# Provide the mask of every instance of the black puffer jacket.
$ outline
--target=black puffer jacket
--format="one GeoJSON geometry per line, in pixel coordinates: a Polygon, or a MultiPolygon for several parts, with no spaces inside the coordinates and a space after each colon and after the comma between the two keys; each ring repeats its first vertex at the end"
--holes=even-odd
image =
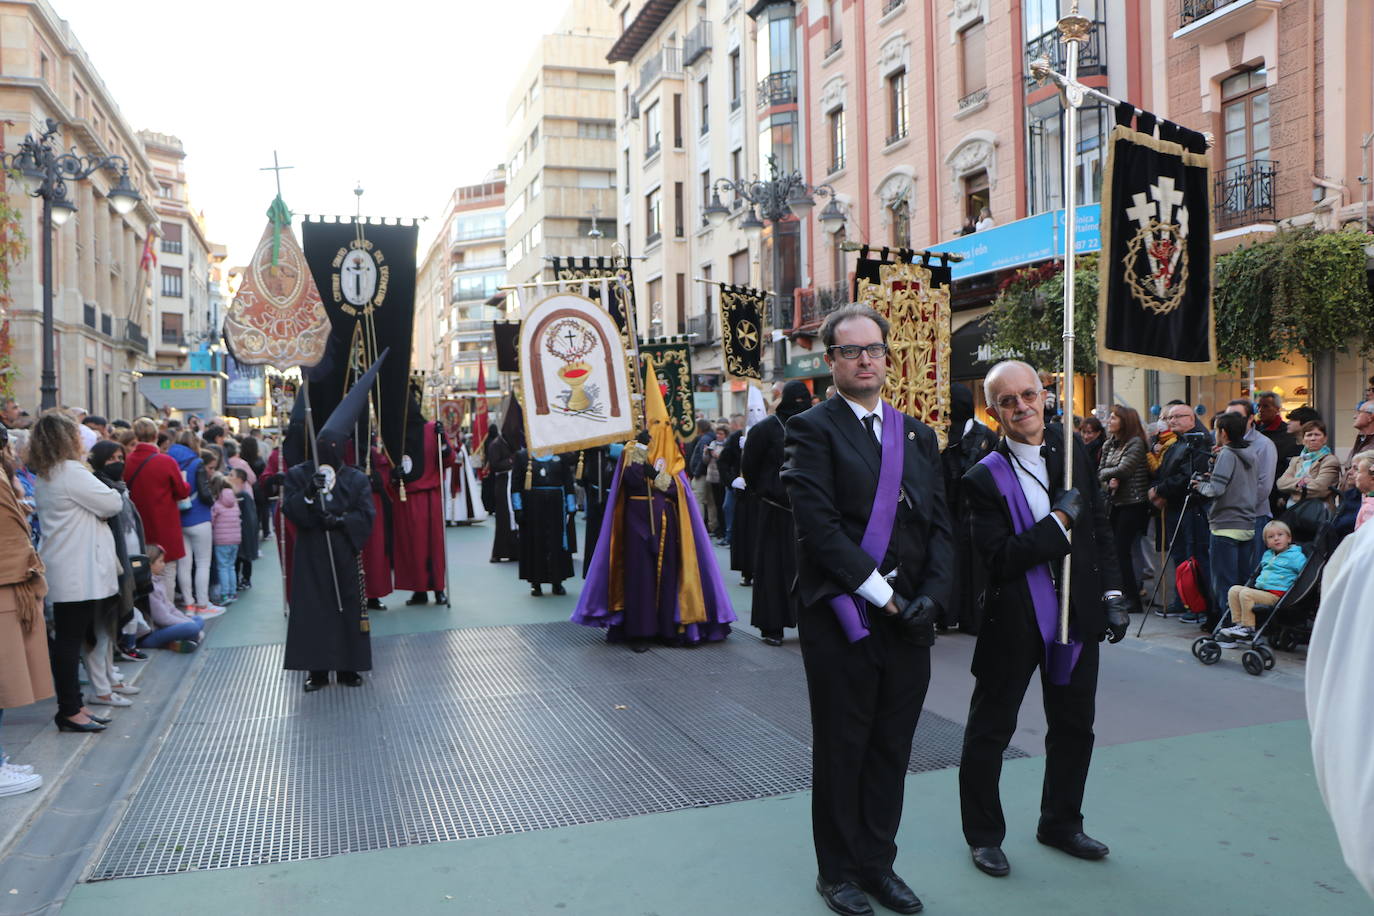
{"type": "Polygon", "coordinates": [[[1103,443],[1098,469],[1099,478],[1104,491],[1109,492],[1112,506],[1122,506],[1138,504],[1146,501],[1150,484],[1149,471],[1146,459],[1144,440],[1136,436],[1124,441],[1108,436],[1103,443]],[[1109,483],[1113,479],[1120,481],[1114,493],[1109,490],[1109,483]]]}

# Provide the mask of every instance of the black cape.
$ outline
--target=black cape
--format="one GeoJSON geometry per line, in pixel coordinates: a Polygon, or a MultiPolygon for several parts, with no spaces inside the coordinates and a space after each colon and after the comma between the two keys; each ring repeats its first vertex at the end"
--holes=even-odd
{"type": "Polygon", "coordinates": [[[519,559],[519,536],[514,527],[510,502],[513,482],[514,452],[505,438],[498,434],[489,438],[485,453],[488,470],[487,480],[491,482],[491,493],[492,505],[489,509],[495,518],[495,529],[491,557],[493,562],[519,559]]]}
{"type": "Polygon", "coordinates": [[[764,632],[780,635],[784,628],[797,626],[797,606],[792,587],[797,574],[796,553],[791,547],[797,541],[788,493],[780,478],[784,459],[784,421],[775,414],[754,425],[746,438],[742,462],[742,472],[757,509],[752,536],[755,551],[751,625],[764,632]]]}
{"type": "Polygon", "coordinates": [[[604,446],[584,453],[582,475],[578,482],[582,485],[586,498],[586,514],[582,570],[582,576],[586,578],[607,507],[607,499],[618,461],[610,456],[610,446],[604,446]]]}
{"type": "Polygon", "coordinates": [[[521,513],[519,548],[519,577],[532,584],[545,583],[556,584],[573,577],[572,555],[576,544],[568,537],[572,515],[567,510],[567,497],[574,494],[573,473],[561,456],[529,459],[523,450],[517,454],[513,473],[514,490],[513,500],[519,499],[521,513]],[[525,487],[527,461],[532,464],[529,488],[525,487]]]}
{"type": "Polygon", "coordinates": [[[282,509],[295,528],[295,536],[284,669],[312,671],[371,671],[370,624],[365,610],[360,555],[374,524],[374,507],[367,475],[352,466],[337,468],[335,484],[323,503],[327,511],[344,516],[344,527],[329,532],[322,527],[322,506],[313,493],[314,462],[293,466],[285,478],[282,509]],[[338,598],[331,582],[330,556],[326,538],[332,547],[338,598]]]}

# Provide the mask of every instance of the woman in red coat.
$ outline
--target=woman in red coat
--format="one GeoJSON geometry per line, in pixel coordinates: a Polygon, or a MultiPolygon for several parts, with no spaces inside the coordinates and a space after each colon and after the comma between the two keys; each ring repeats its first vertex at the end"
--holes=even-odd
{"type": "Polygon", "coordinates": [[[138,444],[127,454],[123,478],[128,487],[129,494],[142,519],[147,543],[156,543],[162,547],[166,564],[162,577],[164,592],[170,600],[175,593],[177,560],[185,555],[180,512],[177,503],[190,496],[190,489],[176,460],[158,451],[156,444],[158,428],[150,418],[140,418],[132,425],[138,444]]]}

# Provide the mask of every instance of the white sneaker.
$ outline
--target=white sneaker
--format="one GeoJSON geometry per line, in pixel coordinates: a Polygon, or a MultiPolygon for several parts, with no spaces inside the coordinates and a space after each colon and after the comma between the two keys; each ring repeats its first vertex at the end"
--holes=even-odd
{"type": "Polygon", "coordinates": [[[25,774],[30,774],[34,771],[32,765],[24,765],[11,763],[10,759],[7,755],[0,758],[0,769],[10,769],[25,774]]]}
{"type": "Polygon", "coordinates": [[[0,797],[22,794],[39,788],[42,784],[42,776],[32,773],[23,773],[7,766],[0,768],[0,797]]]}
{"type": "Polygon", "coordinates": [[[1233,638],[1239,640],[1250,640],[1254,638],[1255,631],[1250,627],[1236,624],[1222,629],[1219,633],[1233,638]]]}
{"type": "Polygon", "coordinates": [[[208,604],[198,611],[199,616],[205,619],[211,619],[224,614],[227,609],[222,606],[212,604],[208,604]]]}
{"type": "Polygon", "coordinates": [[[141,688],[135,685],[121,683],[114,686],[112,689],[115,693],[127,696],[133,696],[141,693],[141,688]]]}
{"type": "Polygon", "coordinates": [[[97,695],[90,696],[86,700],[87,705],[94,706],[125,707],[129,707],[133,705],[132,701],[116,692],[112,692],[107,699],[103,699],[97,695]]]}

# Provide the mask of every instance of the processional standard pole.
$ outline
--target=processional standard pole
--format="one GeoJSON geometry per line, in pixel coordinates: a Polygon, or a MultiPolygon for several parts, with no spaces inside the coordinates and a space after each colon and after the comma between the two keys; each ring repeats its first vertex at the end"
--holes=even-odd
{"type": "MultiPolygon", "coordinates": [[[[1057,23],[1066,52],[1066,71],[1062,91],[1065,108],[1063,163],[1064,234],[1065,248],[1063,322],[1063,388],[1060,399],[1064,442],[1064,488],[1066,492],[1073,488],[1075,454],[1072,423],[1075,397],[1074,386],[1074,332],[1076,225],[1076,176],[1074,171],[1078,139],[1078,112],[1084,100],[1083,87],[1076,81],[1080,48],[1089,36],[1093,23],[1079,15],[1076,1],[1068,14],[1057,23]]],[[[1064,557],[1060,593],[1060,606],[1056,642],[1066,646],[1070,643],[1069,627],[1072,551],[1064,557]]],[[[1067,534],[1071,543],[1073,534],[1071,529],[1067,534]]]]}

